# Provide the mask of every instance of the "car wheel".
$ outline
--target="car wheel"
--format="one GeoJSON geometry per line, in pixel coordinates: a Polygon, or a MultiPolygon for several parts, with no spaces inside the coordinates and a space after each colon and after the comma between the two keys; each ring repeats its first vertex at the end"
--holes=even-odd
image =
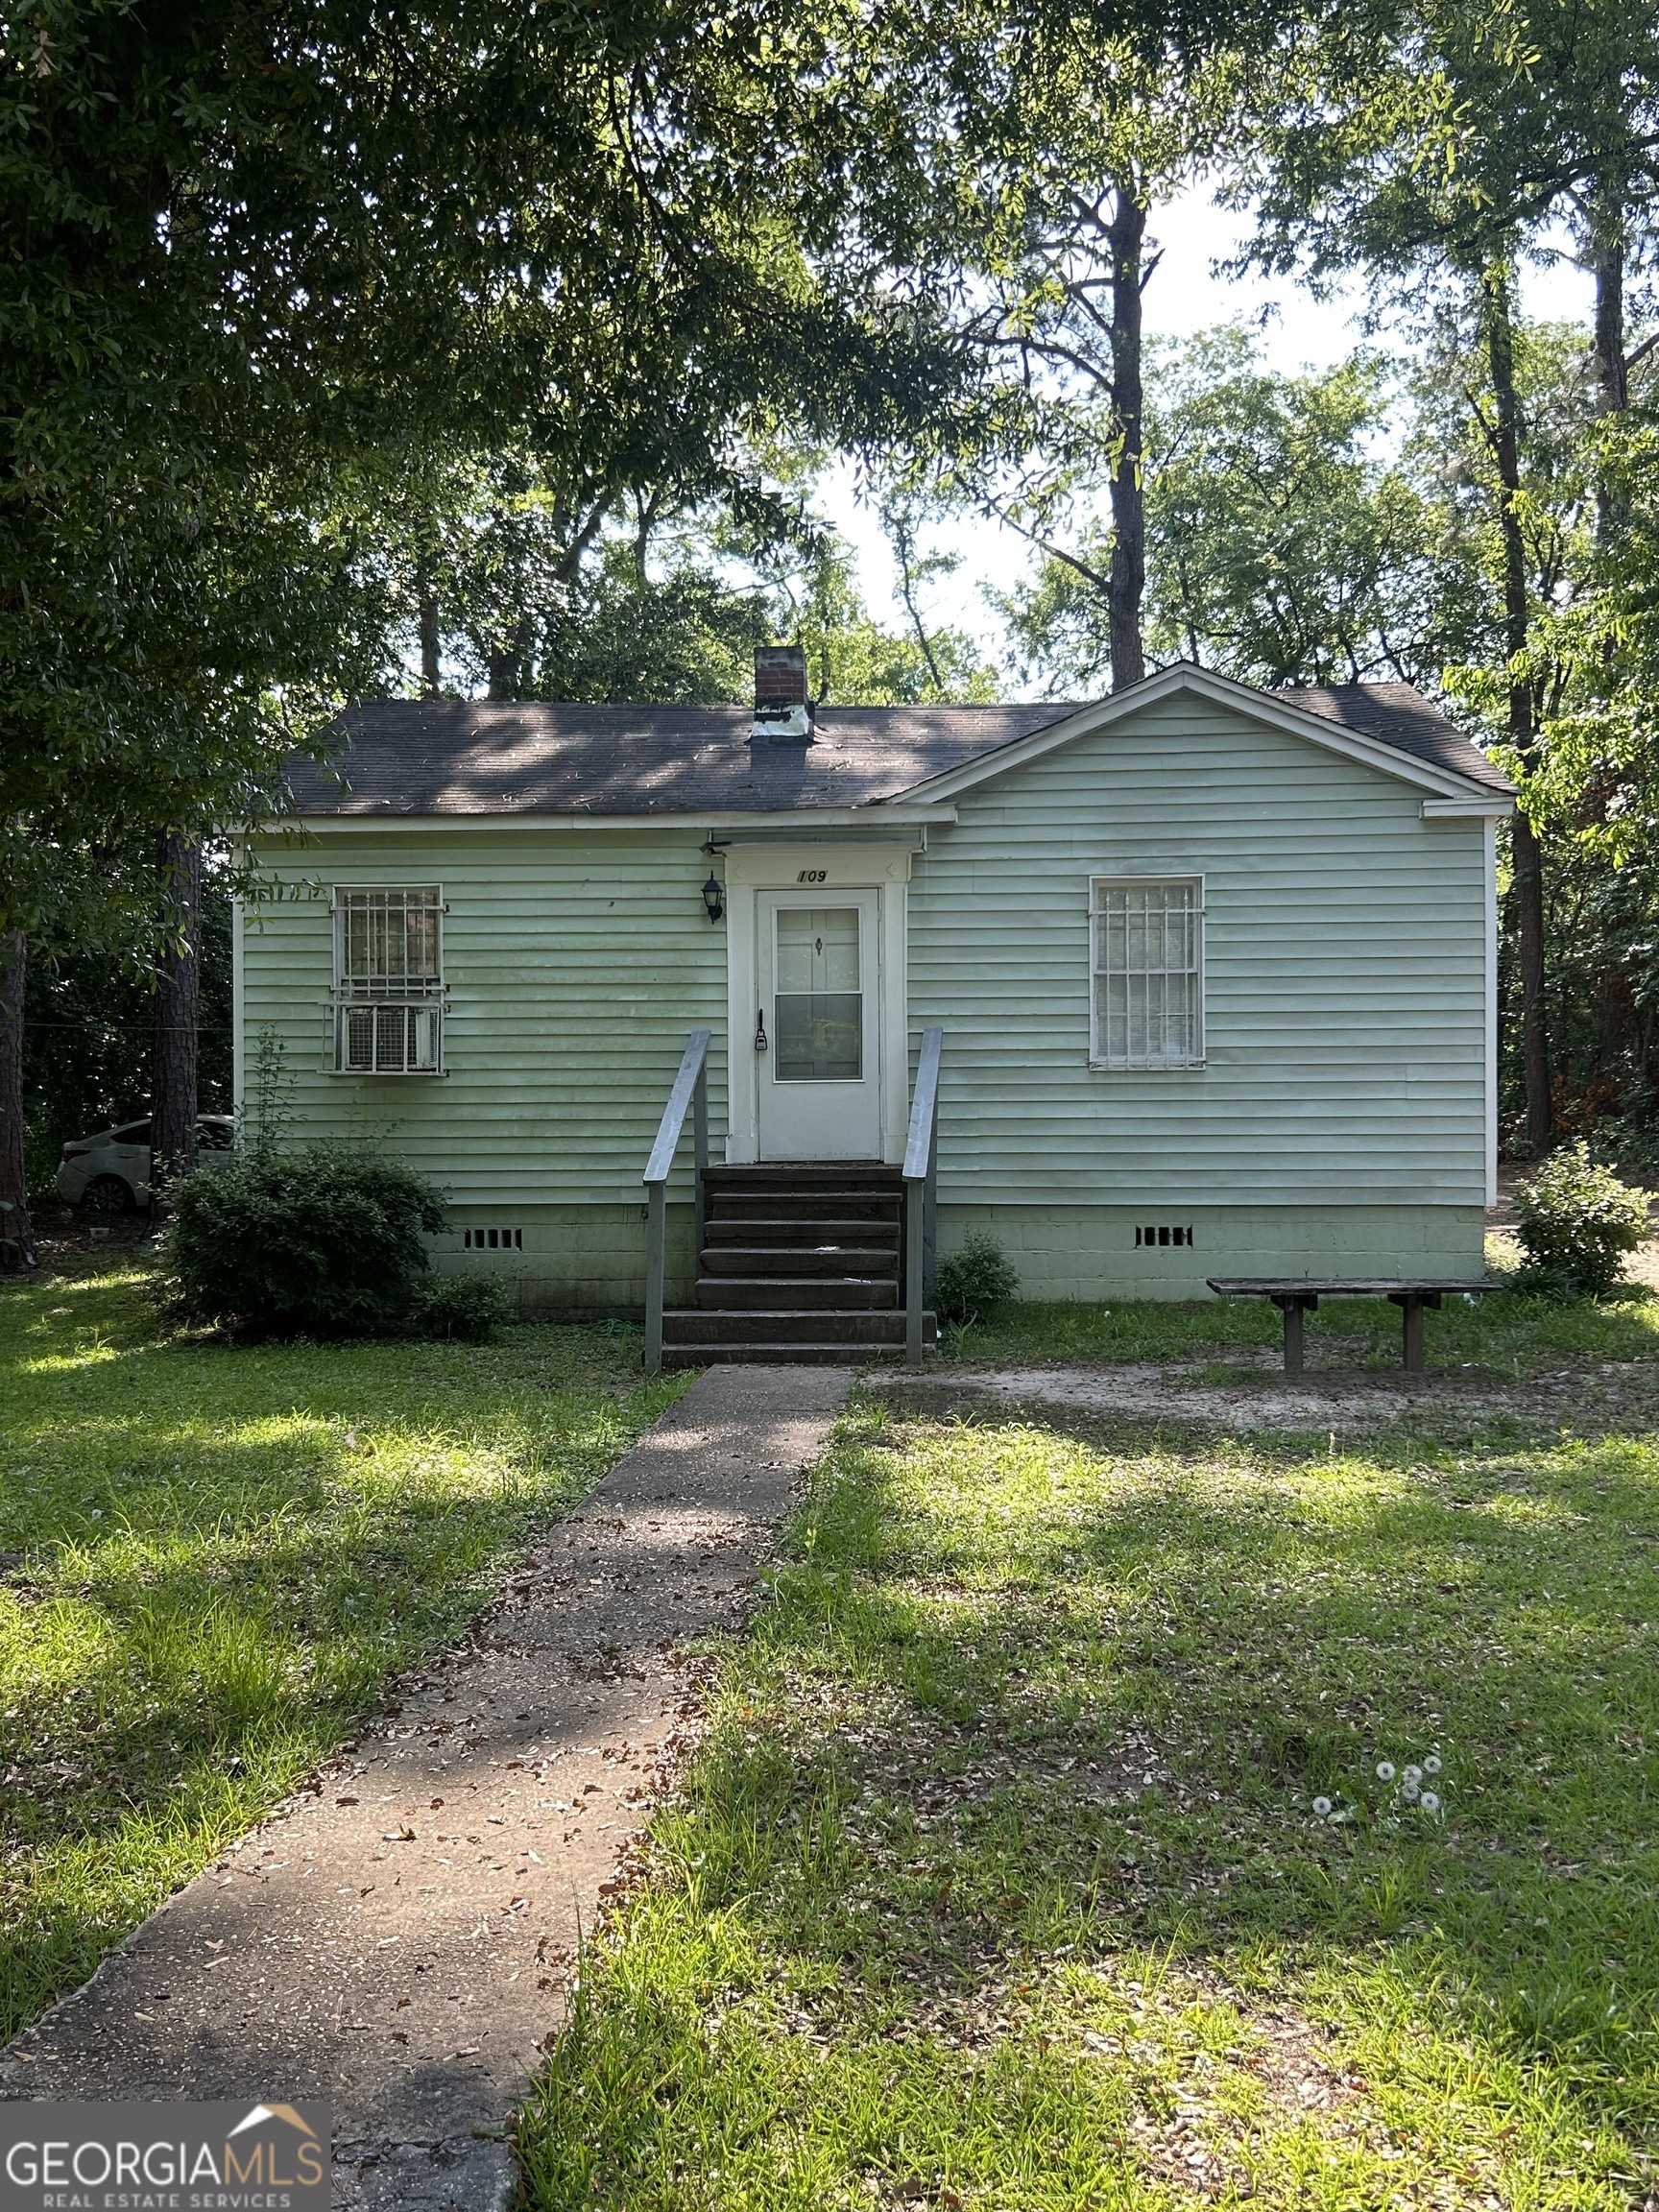
{"type": "Polygon", "coordinates": [[[133,1205],[132,1192],[123,1179],[113,1174],[103,1174],[91,1179],[83,1195],[82,1206],[84,1213],[95,1217],[105,1218],[132,1212],[133,1205]]]}

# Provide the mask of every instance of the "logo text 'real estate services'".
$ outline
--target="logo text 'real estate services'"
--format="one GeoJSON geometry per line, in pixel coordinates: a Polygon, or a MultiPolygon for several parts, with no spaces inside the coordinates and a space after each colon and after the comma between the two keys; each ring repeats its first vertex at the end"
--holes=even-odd
{"type": "Polygon", "coordinates": [[[0,2212],[326,2212],[331,2198],[329,2108],[317,2103],[75,2104],[42,2101],[0,2104],[0,2212]]]}

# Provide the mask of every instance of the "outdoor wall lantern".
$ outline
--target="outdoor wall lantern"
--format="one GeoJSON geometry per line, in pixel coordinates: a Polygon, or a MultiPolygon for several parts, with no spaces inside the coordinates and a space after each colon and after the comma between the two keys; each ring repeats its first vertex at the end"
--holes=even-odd
{"type": "Polygon", "coordinates": [[[718,924],[724,916],[723,887],[711,871],[702,889],[702,897],[709,919],[711,924],[718,924]]]}

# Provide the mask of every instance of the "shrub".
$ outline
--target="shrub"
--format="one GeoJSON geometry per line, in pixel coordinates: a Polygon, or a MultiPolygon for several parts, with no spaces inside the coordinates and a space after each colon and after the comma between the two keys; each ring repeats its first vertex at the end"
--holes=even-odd
{"type": "Polygon", "coordinates": [[[942,1258],[938,1262],[935,1297],[936,1311],[942,1320],[959,1324],[974,1322],[1012,1299],[1019,1286],[1019,1276],[995,1239],[977,1231],[970,1235],[958,1250],[942,1258]]]}
{"type": "Polygon", "coordinates": [[[475,1275],[433,1275],[416,1288],[411,1324],[422,1335],[474,1343],[488,1342],[506,1314],[506,1299],[501,1284],[493,1278],[475,1275]]]}
{"type": "Polygon", "coordinates": [[[1618,1285],[1623,1257],[1641,1242],[1647,1223],[1648,1198],[1594,1163],[1582,1139],[1556,1150],[1538,1172],[1521,1187],[1518,1237],[1529,1263],[1525,1275],[1535,1286],[1574,1295],[1603,1296],[1618,1285]]]}
{"type": "Polygon", "coordinates": [[[222,1168],[200,1171],[176,1186],[167,1249],[174,1303],[186,1318],[253,1334],[344,1336],[391,1331],[408,1325],[427,1259],[421,1233],[440,1230],[445,1217],[442,1194],[428,1180],[398,1163],[359,1151],[319,1145],[287,1154],[259,1146],[222,1168]]]}

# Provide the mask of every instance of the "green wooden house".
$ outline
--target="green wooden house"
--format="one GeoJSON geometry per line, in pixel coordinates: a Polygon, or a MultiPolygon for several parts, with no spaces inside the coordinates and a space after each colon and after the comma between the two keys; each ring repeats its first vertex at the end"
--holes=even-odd
{"type": "Polygon", "coordinates": [[[499,1274],[525,1310],[637,1313],[647,1305],[656,1198],[668,1358],[902,1343],[907,1274],[941,1249],[982,1228],[1004,1246],[1030,1299],[1201,1296],[1210,1274],[1478,1274],[1495,1164],[1496,833],[1512,787],[1419,693],[1399,685],[1262,693],[1182,664],[1101,703],[812,709],[798,651],[758,655],[754,709],[394,700],[345,715],[328,768],[295,765],[292,816],[253,841],[255,887],[236,918],[238,1094],[257,1114],[260,1069],[279,1061],[294,1135],[349,1137],[395,1149],[447,1188],[453,1217],[438,1263],[499,1274]]]}

